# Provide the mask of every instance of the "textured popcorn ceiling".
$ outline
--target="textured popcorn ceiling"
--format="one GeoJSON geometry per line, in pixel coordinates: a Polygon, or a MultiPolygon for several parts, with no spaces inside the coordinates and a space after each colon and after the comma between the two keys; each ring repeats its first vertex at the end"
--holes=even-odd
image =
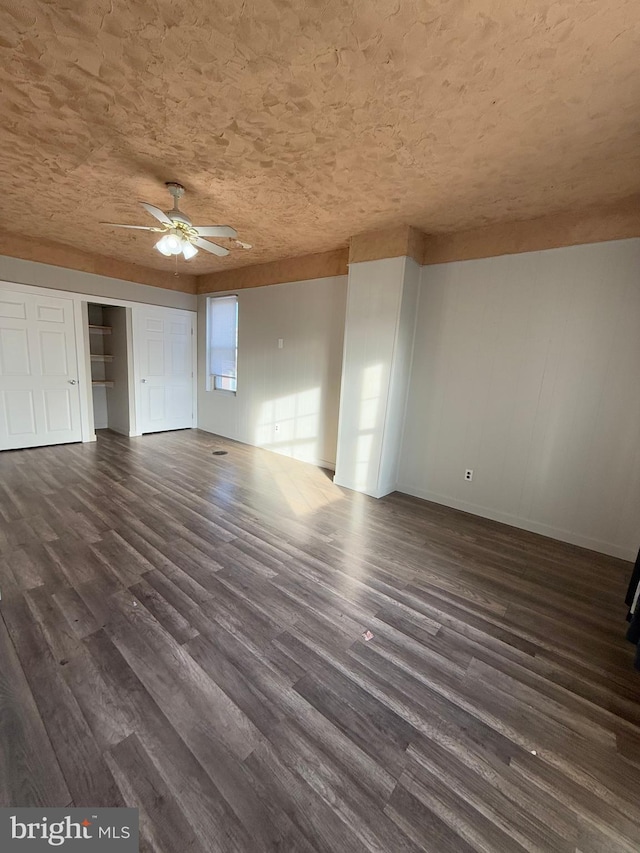
{"type": "Polygon", "coordinates": [[[251,252],[236,250],[224,261],[201,253],[183,271],[197,274],[338,248],[357,233],[409,224],[430,233],[447,232],[611,201],[640,191],[640,20],[637,0],[525,0],[414,0],[193,0],[183,3],[165,0],[3,0],[0,11],[0,164],[3,192],[0,221],[5,228],[167,271],[174,264],[154,251],[152,234],[110,231],[99,220],[151,224],[136,199],[169,207],[162,182],[177,179],[189,189],[183,205],[197,224],[230,223],[255,247],[251,252]]]}

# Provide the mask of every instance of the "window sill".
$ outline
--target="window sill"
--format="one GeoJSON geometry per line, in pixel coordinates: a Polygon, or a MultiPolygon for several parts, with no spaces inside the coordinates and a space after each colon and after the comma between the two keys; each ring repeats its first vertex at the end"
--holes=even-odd
{"type": "Polygon", "coordinates": [[[237,396],[237,391],[233,391],[225,389],[216,389],[212,387],[207,388],[207,392],[211,392],[217,394],[217,395],[235,397],[237,396]]]}

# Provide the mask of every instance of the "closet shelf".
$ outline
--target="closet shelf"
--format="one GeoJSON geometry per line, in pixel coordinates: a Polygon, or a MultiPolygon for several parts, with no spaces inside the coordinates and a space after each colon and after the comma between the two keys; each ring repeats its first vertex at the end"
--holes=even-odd
{"type": "Polygon", "coordinates": [[[107,380],[92,380],[92,386],[99,387],[114,387],[114,382],[107,380]]]}
{"type": "Polygon", "coordinates": [[[112,328],[109,326],[95,325],[89,324],[89,332],[92,333],[106,335],[110,335],[112,332],[112,328]]]}
{"type": "Polygon", "coordinates": [[[114,357],[112,355],[98,354],[91,354],[89,359],[93,362],[112,362],[114,357]]]}

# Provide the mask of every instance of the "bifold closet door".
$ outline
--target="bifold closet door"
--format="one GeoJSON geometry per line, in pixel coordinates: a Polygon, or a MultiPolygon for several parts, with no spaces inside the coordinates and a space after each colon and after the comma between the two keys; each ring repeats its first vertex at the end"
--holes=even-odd
{"type": "Polygon", "coordinates": [[[78,371],[77,346],[74,323],[74,305],[72,300],[9,290],[0,286],[0,450],[82,441],[78,371]]]}
{"type": "Polygon", "coordinates": [[[137,306],[134,310],[134,358],[137,389],[136,396],[139,415],[138,430],[143,433],[189,428],[194,425],[194,375],[193,340],[195,316],[192,312],[151,306],[137,306]]]}

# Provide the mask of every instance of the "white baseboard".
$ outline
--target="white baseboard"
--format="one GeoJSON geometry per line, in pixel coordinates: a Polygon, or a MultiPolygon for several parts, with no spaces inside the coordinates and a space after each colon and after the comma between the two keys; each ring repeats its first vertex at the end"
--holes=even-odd
{"type": "Polygon", "coordinates": [[[636,558],[637,551],[631,548],[596,539],[549,525],[449,497],[411,486],[399,484],[396,491],[502,523],[521,529],[604,554],[633,562],[636,558]]]}

